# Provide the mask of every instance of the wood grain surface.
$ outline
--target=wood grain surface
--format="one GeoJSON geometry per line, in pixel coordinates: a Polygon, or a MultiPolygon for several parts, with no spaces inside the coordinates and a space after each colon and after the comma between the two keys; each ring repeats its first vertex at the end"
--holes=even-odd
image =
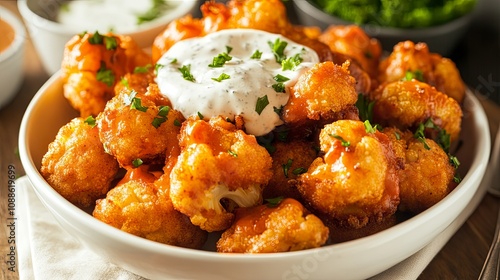
{"type": "MultiPolygon", "coordinates": [[[[7,225],[8,214],[7,209],[8,200],[7,173],[9,166],[14,166],[17,177],[24,176],[24,171],[17,153],[19,128],[23,114],[32,97],[49,77],[44,71],[28,37],[24,67],[24,81],[15,99],[8,105],[0,110],[0,235],[0,280],[14,280],[19,279],[16,263],[16,272],[9,271],[6,262],[10,249],[8,242],[10,231],[7,225]]],[[[493,237],[496,218],[499,206],[499,199],[487,194],[476,210],[423,272],[418,279],[477,279],[493,237]]],[[[500,122],[500,107],[482,94],[479,98],[485,109],[489,118],[492,135],[494,136],[500,122]]],[[[17,12],[16,1],[0,1],[0,5],[17,12]]],[[[498,87],[493,90],[498,95],[498,87]]],[[[483,76],[488,78],[487,73],[483,76]]],[[[468,72],[473,71],[467,68],[468,72]]],[[[475,74],[477,78],[480,74],[475,74]]]]}

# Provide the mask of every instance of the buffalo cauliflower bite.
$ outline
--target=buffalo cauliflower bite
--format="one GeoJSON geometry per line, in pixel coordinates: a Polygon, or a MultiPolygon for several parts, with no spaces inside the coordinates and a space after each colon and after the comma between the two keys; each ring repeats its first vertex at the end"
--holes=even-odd
{"type": "Polygon", "coordinates": [[[426,43],[415,43],[411,41],[404,41],[395,45],[390,55],[379,63],[379,74],[378,79],[380,83],[388,83],[403,80],[408,80],[415,79],[429,84],[435,87],[440,91],[454,99],[461,104],[465,94],[465,85],[455,64],[450,59],[445,58],[438,54],[430,52],[426,43]]]}
{"type": "Polygon", "coordinates": [[[96,116],[104,109],[106,102],[114,96],[114,85],[127,73],[132,73],[137,66],[144,66],[152,63],[150,56],[141,49],[138,46],[130,37],[111,34],[102,35],[97,32],[95,33],[86,33],[82,35],[76,35],[66,43],[61,67],[64,86],[63,87],[64,95],[75,109],[79,111],[82,117],[86,117],[90,115],[96,116]]]}
{"type": "Polygon", "coordinates": [[[192,223],[208,231],[218,231],[226,229],[230,226],[234,216],[232,212],[234,206],[247,207],[262,204],[262,190],[272,175],[271,168],[272,160],[266,149],[260,146],[253,135],[248,135],[220,117],[213,117],[209,122],[197,119],[188,119],[183,123],[180,140],[181,152],[171,172],[170,197],[175,208],[190,217],[192,223]]]}
{"type": "Polygon", "coordinates": [[[320,134],[320,147],[325,156],[316,158],[307,171],[298,177],[298,188],[304,199],[317,211],[325,215],[330,220],[342,226],[350,228],[362,228],[370,222],[382,222],[385,218],[394,214],[399,203],[399,181],[397,176],[398,164],[389,138],[384,134],[360,121],[346,120],[339,120],[324,127],[320,134]]]}
{"type": "Polygon", "coordinates": [[[93,118],[85,119],[79,117],[73,119],[59,130],[53,142],[49,144],[47,153],[42,157],[41,173],[50,185],[60,194],[72,203],[81,207],[87,207],[93,205],[96,199],[103,197],[110,188],[113,180],[118,172],[119,168],[117,161],[110,155],[106,153],[99,139],[98,130],[95,126],[93,118]]]}
{"type": "Polygon", "coordinates": [[[358,119],[358,111],[355,105],[358,95],[355,89],[356,80],[350,75],[348,70],[349,62],[345,62],[342,66],[337,65],[330,61],[318,63],[299,77],[297,83],[292,87],[289,99],[287,103],[283,108],[281,112],[283,121],[296,133],[303,134],[314,129],[314,127],[340,119],[358,119]]]}
{"type": "Polygon", "coordinates": [[[319,247],[326,243],[329,234],[329,230],[318,217],[310,213],[297,201],[290,198],[286,198],[277,204],[273,203],[247,208],[237,208],[235,214],[235,220],[232,226],[223,233],[217,244],[217,251],[225,253],[269,253],[295,251],[319,247]]]}
{"type": "Polygon", "coordinates": [[[400,184],[400,201],[399,210],[412,213],[417,214],[429,208],[441,200],[453,190],[457,184],[454,180],[455,172],[455,167],[451,164],[449,156],[434,140],[427,138],[416,139],[413,133],[407,131],[403,132],[395,128],[385,128],[383,132],[392,140],[393,146],[398,147],[396,153],[403,157],[404,161],[404,168],[400,169],[398,173],[400,184]]]}
{"type": "Polygon", "coordinates": [[[146,164],[163,164],[167,153],[174,146],[178,145],[178,135],[180,131],[180,124],[184,119],[181,113],[173,109],[169,106],[170,102],[159,93],[155,84],[151,84],[147,93],[141,94],[132,89],[127,88],[108,102],[104,111],[97,117],[97,121],[99,129],[99,136],[107,151],[116,158],[122,167],[127,168],[133,166],[134,162],[139,160],[146,164]]]}
{"type": "Polygon", "coordinates": [[[158,192],[155,181],[160,180],[156,176],[147,172],[147,166],[144,165],[138,168],[129,170],[125,177],[111,190],[107,194],[106,198],[98,200],[95,208],[93,212],[94,217],[112,226],[128,233],[154,241],[166,244],[183,247],[200,249],[205,242],[207,237],[207,233],[191,223],[188,217],[175,210],[167,197],[158,195],[158,192]]]}
{"type": "Polygon", "coordinates": [[[459,103],[452,98],[444,94],[428,84],[415,80],[409,81],[398,81],[381,85],[378,89],[371,93],[369,98],[375,102],[373,108],[373,119],[375,123],[379,123],[384,126],[393,126],[403,130],[408,129],[413,130],[421,123],[423,123],[430,119],[438,126],[450,134],[452,142],[458,139],[461,128],[462,110],[459,103]]]}

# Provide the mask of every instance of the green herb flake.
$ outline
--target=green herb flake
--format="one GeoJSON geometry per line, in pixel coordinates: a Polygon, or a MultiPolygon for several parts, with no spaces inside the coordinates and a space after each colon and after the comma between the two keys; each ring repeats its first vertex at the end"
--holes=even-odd
{"type": "Polygon", "coordinates": [[[142,13],[137,15],[137,23],[138,25],[146,23],[154,20],[158,18],[163,14],[165,10],[169,8],[171,6],[164,0],[153,0],[153,5],[146,11],[142,13]]]}
{"type": "Polygon", "coordinates": [[[359,92],[358,97],[358,98],[355,105],[358,109],[359,113],[359,115],[362,121],[366,121],[367,120],[372,121],[373,117],[373,110],[375,103],[375,101],[370,101],[364,94],[360,93],[359,92]]]}
{"type": "Polygon", "coordinates": [[[146,112],[148,108],[149,107],[143,106],[142,107],[142,102],[140,98],[134,97],[133,98],[130,107],[130,109],[134,109],[142,112],[146,112]]]}
{"type": "Polygon", "coordinates": [[[152,67],[151,64],[148,64],[144,66],[138,66],[134,68],[133,73],[137,74],[141,74],[149,72],[149,69],[152,67]]]}
{"type": "Polygon", "coordinates": [[[118,47],[118,43],[115,37],[107,36],[103,36],[103,39],[106,50],[114,50],[118,47]]]}
{"type": "Polygon", "coordinates": [[[263,96],[258,98],[256,104],[255,111],[260,115],[265,108],[269,103],[268,96],[266,95],[263,96]]]}
{"type": "Polygon", "coordinates": [[[132,161],[132,165],[135,169],[136,168],[142,165],[143,163],[143,161],[139,158],[135,159],[132,161]]]}
{"type": "Polygon", "coordinates": [[[180,127],[182,125],[181,121],[180,121],[177,119],[175,119],[173,123],[174,125],[175,126],[180,127]]]}
{"type": "Polygon", "coordinates": [[[154,75],[156,76],[158,75],[158,71],[162,68],[166,66],[165,65],[157,63],[156,63],[154,67],[154,75]]]}
{"type": "Polygon", "coordinates": [[[290,79],[280,74],[278,74],[272,78],[276,81],[277,81],[277,83],[272,85],[272,88],[277,92],[282,93],[286,92],[285,86],[284,83],[285,82],[289,80],[290,79]]]}
{"type": "Polygon", "coordinates": [[[285,41],[280,40],[280,38],[278,38],[273,42],[269,41],[268,44],[270,47],[272,52],[275,57],[277,63],[281,64],[284,59],[286,59],[286,54],[285,56],[284,51],[288,43],[285,41]]]}
{"type": "Polygon", "coordinates": [[[222,81],[230,78],[230,75],[226,74],[227,73],[222,73],[218,76],[220,77],[214,78],[211,79],[218,82],[221,82],[222,81]]]}
{"type": "Polygon", "coordinates": [[[212,68],[221,67],[228,61],[229,61],[233,58],[229,54],[224,52],[225,53],[222,53],[213,58],[213,62],[211,64],[207,65],[212,68]]]}
{"type": "Polygon", "coordinates": [[[281,116],[283,108],[284,108],[284,105],[281,105],[279,108],[274,106],[273,107],[274,112],[278,115],[281,116]]]}
{"type": "Polygon", "coordinates": [[[109,87],[113,86],[115,79],[115,77],[111,69],[107,69],[106,66],[106,65],[102,60],[101,62],[101,66],[97,73],[96,74],[96,79],[101,82],[105,84],[109,87]]]}
{"type": "Polygon", "coordinates": [[[84,120],[84,124],[85,123],[92,127],[92,128],[96,126],[96,119],[91,115],[89,116],[84,120]]]}
{"type": "Polygon", "coordinates": [[[265,199],[265,200],[267,203],[266,205],[269,207],[277,207],[284,199],[284,197],[282,196],[278,196],[280,197],[270,198],[265,199]]]}
{"type": "Polygon", "coordinates": [[[226,46],[226,53],[228,54],[234,49],[232,47],[228,46],[226,46]]]}
{"type": "Polygon", "coordinates": [[[129,82],[125,77],[121,77],[120,83],[123,84],[128,90],[130,87],[129,82]]]}
{"type": "Polygon", "coordinates": [[[96,31],[94,34],[89,37],[88,42],[91,44],[95,45],[102,44],[103,42],[103,37],[100,33],[96,31]]]}
{"type": "Polygon", "coordinates": [[[413,71],[408,70],[405,74],[405,78],[403,80],[407,81],[411,81],[414,79],[418,80],[419,81],[424,82],[423,72],[421,70],[417,70],[413,71]]]}
{"type": "Polygon", "coordinates": [[[295,70],[300,64],[303,60],[299,53],[293,56],[285,59],[281,61],[282,69],[283,71],[290,70],[295,70]]]}
{"type": "Polygon", "coordinates": [[[181,72],[181,73],[184,79],[188,81],[195,82],[195,78],[193,76],[190,71],[191,67],[191,66],[189,63],[188,65],[184,65],[180,68],[177,69],[181,72]]]}
{"type": "Polygon", "coordinates": [[[231,156],[236,157],[238,157],[237,153],[233,152],[235,151],[228,150],[228,152],[231,156]]]}
{"type": "Polygon", "coordinates": [[[283,166],[282,167],[285,178],[288,178],[288,173],[290,168],[291,168],[293,161],[292,159],[288,159],[286,163],[281,165],[283,166]]]}
{"type": "Polygon", "coordinates": [[[261,57],[263,53],[261,51],[257,50],[255,50],[253,54],[252,54],[250,58],[253,59],[261,59],[261,57]]]}
{"type": "Polygon", "coordinates": [[[204,118],[204,117],[201,112],[198,111],[197,114],[200,120],[203,120],[204,118]]]}
{"type": "Polygon", "coordinates": [[[350,142],[345,140],[346,139],[343,139],[340,135],[334,134],[330,134],[328,135],[340,141],[342,146],[347,147],[351,146],[350,145],[350,142]]]}
{"type": "Polygon", "coordinates": [[[298,167],[300,168],[295,168],[292,172],[293,174],[297,176],[299,175],[307,172],[307,169],[303,167],[298,167]]]}
{"type": "Polygon", "coordinates": [[[366,131],[368,133],[375,133],[376,131],[377,125],[373,126],[371,124],[369,120],[368,120],[364,121],[365,132],[366,131]]]}
{"type": "Polygon", "coordinates": [[[421,142],[426,150],[430,150],[430,146],[427,144],[424,132],[425,126],[423,123],[420,123],[417,128],[414,134],[414,138],[421,142]]]}

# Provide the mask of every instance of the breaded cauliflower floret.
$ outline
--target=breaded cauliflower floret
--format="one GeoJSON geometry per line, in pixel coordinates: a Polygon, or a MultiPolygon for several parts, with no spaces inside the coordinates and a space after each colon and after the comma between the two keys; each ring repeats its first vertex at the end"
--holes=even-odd
{"type": "Polygon", "coordinates": [[[236,210],[235,220],[232,226],[222,234],[221,238],[217,241],[217,251],[225,253],[267,253],[295,251],[319,247],[326,243],[329,235],[329,230],[318,217],[310,213],[297,201],[290,198],[286,198],[277,205],[270,203],[249,208],[240,208],[236,210]]]}
{"type": "Polygon", "coordinates": [[[97,118],[100,138],[108,153],[116,157],[121,166],[127,168],[133,166],[134,161],[140,160],[145,164],[163,164],[168,151],[178,144],[178,135],[180,131],[180,125],[184,118],[181,113],[173,109],[169,105],[169,101],[165,99],[154,89],[157,88],[155,84],[151,84],[149,90],[145,94],[141,94],[129,89],[125,89],[118,95],[108,102],[105,109],[97,118]]]}
{"type": "Polygon", "coordinates": [[[383,84],[379,88],[370,94],[370,99],[375,101],[373,108],[373,118],[375,123],[379,123],[384,126],[393,126],[403,130],[408,129],[413,130],[420,124],[430,119],[439,127],[449,133],[452,142],[458,139],[461,128],[462,110],[459,103],[455,100],[426,83],[415,80],[410,81],[400,81],[383,84]]]}
{"type": "Polygon", "coordinates": [[[126,176],[116,187],[109,191],[105,199],[99,199],[93,212],[94,217],[112,226],[134,235],[165,244],[190,248],[201,248],[205,242],[207,237],[207,233],[191,223],[188,217],[175,210],[167,197],[163,196],[159,197],[157,191],[155,184],[156,177],[144,170],[148,166],[142,166],[138,168],[129,170],[126,176]]]}
{"type": "Polygon", "coordinates": [[[110,33],[104,35],[97,33],[87,33],[80,35],[76,35],[67,42],[65,46],[61,68],[64,85],[64,95],[75,109],[79,111],[82,117],[86,117],[90,115],[96,116],[104,109],[106,102],[114,96],[113,86],[127,73],[132,73],[136,66],[145,66],[152,63],[150,56],[141,49],[138,46],[129,36],[114,35],[110,33]]]}
{"type": "Polygon", "coordinates": [[[86,123],[85,119],[79,117],[73,119],[65,125],[61,127],[54,141],[49,144],[48,150],[42,159],[41,173],[51,186],[60,194],[75,205],[82,207],[87,207],[93,205],[96,199],[103,197],[109,189],[112,181],[115,177],[119,169],[117,161],[110,155],[105,152],[102,144],[99,139],[98,128],[92,123],[94,120],[90,119],[86,123]]]}
{"type": "Polygon", "coordinates": [[[352,228],[362,228],[370,222],[381,222],[386,217],[394,214],[399,203],[399,181],[397,175],[398,166],[390,140],[386,135],[372,128],[367,129],[362,121],[340,120],[324,127],[320,134],[320,147],[324,155],[313,162],[306,173],[298,177],[298,188],[304,199],[317,211],[321,212],[338,224],[352,228]]]}
{"type": "Polygon", "coordinates": [[[226,229],[230,226],[234,215],[231,208],[236,204],[241,207],[249,207],[262,203],[262,190],[272,176],[271,169],[272,159],[266,150],[258,144],[254,136],[245,134],[242,130],[237,130],[234,125],[217,116],[209,121],[189,119],[183,123],[180,141],[181,153],[170,174],[171,184],[170,195],[175,208],[190,217],[192,223],[208,231],[218,231],[226,229]]]}
{"type": "Polygon", "coordinates": [[[453,190],[457,184],[454,180],[456,169],[450,162],[449,155],[433,140],[428,138],[422,139],[418,139],[409,131],[402,132],[394,128],[385,128],[384,133],[388,135],[392,140],[394,145],[401,147],[397,153],[402,154],[404,161],[404,168],[398,171],[400,183],[400,201],[399,210],[417,214],[429,208],[441,200],[453,190]]]}

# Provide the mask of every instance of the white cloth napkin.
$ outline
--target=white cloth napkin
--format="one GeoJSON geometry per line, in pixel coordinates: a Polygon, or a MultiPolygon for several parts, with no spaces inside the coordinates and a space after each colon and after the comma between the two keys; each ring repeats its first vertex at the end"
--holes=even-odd
{"type": "MultiPolygon", "coordinates": [[[[36,195],[27,177],[20,177],[16,183],[16,197],[18,202],[17,219],[18,224],[16,236],[18,249],[20,280],[37,279],[131,279],[144,279],[102,259],[82,245],[61,227],[52,215],[44,206],[36,195]]],[[[416,279],[434,257],[461,226],[478,205],[487,189],[486,185],[482,184],[474,198],[460,216],[433,241],[417,253],[395,266],[372,278],[371,280],[416,279]]]]}

